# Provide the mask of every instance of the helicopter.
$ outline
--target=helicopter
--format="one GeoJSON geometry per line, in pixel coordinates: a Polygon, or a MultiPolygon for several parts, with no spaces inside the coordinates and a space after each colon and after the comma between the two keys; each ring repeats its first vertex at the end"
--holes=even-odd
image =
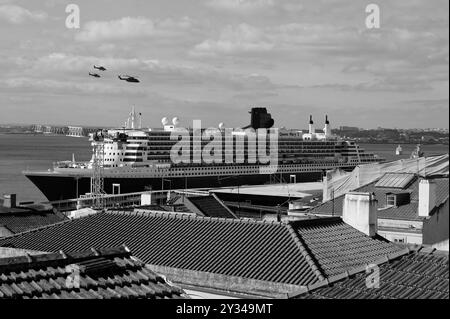
{"type": "Polygon", "coordinates": [[[132,76],[126,75],[122,76],[120,75],[117,77],[121,80],[125,80],[123,81],[138,83],[140,82],[137,78],[132,76]]]}
{"type": "Polygon", "coordinates": [[[93,66],[95,70],[96,69],[102,71],[106,71],[107,69],[106,68],[102,66],[97,66],[95,65],[93,66]]]}
{"type": "Polygon", "coordinates": [[[93,73],[89,72],[89,75],[94,77],[98,78],[102,77],[98,74],[96,73],[93,73]]]}

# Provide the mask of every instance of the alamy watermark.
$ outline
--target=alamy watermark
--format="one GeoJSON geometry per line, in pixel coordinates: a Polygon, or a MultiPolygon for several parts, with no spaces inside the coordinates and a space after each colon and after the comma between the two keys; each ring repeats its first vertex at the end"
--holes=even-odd
{"type": "Polygon", "coordinates": [[[66,284],[66,288],[73,289],[79,289],[80,287],[80,268],[78,265],[74,264],[70,264],[65,267],[66,273],[68,273],[65,284],[66,284]]]}
{"type": "Polygon", "coordinates": [[[66,28],[71,29],[79,29],[80,27],[80,9],[78,5],[76,4],[69,4],[68,6],[67,4],[65,11],[68,15],[66,18],[65,22],[66,28]]]}
{"type": "Polygon", "coordinates": [[[367,5],[365,10],[368,14],[365,21],[366,27],[369,29],[379,29],[380,27],[380,9],[378,5],[373,3],[368,5],[367,5]]]}
{"type": "MultiPolygon", "coordinates": [[[[380,29],[380,7],[376,4],[372,3],[365,6],[365,11],[368,15],[366,17],[365,22],[366,28],[371,29],[380,29]]],[[[68,15],[65,21],[65,26],[69,29],[80,29],[80,9],[79,5],[71,3],[66,6],[65,11],[68,15]]]]}
{"type": "Polygon", "coordinates": [[[252,129],[214,128],[202,129],[201,120],[193,120],[193,130],[182,128],[176,128],[171,133],[170,139],[178,141],[171,149],[170,156],[172,163],[177,164],[183,163],[190,164],[263,164],[260,168],[260,173],[269,174],[273,174],[277,172],[278,168],[278,128],[252,129]]]}
{"type": "Polygon", "coordinates": [[[365,280],[367,289],[371,289],[376,288],[376,289],[380,288],[380,270],[378,266],[374,264],[371,264],[366,267],[366,274],[368,274],[365,280]]]}

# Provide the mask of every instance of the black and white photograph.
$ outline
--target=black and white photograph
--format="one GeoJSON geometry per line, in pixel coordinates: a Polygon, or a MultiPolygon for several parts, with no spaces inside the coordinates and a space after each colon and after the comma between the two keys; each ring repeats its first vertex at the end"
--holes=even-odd
{"type": "Polygon", "coordinates": [[[275,318],[284,305],[292,310],[313,303],[317,306],[357,299],[432,299],[449,300],[449,1],[443,0],[0,0],[0,299],[127,299],[142,299],[174,318],[275,318]]]}

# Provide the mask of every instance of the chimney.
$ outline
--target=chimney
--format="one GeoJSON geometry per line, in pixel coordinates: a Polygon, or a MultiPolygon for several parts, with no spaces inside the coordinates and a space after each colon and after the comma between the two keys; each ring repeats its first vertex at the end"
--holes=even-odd
{"type": "Polygon", "coordinates": [[[348,192],[345,196],[343,207],[343,220],[344,222],[371,237],[376,235],[377,231],[377,201],[373,193],[353,192],[348,192]]]}
{"type": "Polygon", "coordinates": [[[421,217],[428,217],[433,209],[436,205],[436,185],[434,181],[427,179],[422,179],[419,183],[419,194],[418,215],[421,217]]]}
{"type": "Polygon", "coordinates": [[[16,206],[16,194],[5,194],[4,197],[3,206],[7,208],[15,208],[16,206]]]}

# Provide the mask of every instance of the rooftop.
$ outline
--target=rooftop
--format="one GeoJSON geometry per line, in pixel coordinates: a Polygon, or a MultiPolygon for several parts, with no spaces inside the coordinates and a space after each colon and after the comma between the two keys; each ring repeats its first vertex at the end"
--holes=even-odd
{"type": "Polygon", "coordinates": [[[358,266],[387,255],[398,253],[402,248],[383,240],[367,237],[362,233],[346,224],[339,218],[327,218],[285,223],[204,217],[197,217],[190,215],[167,214],[152,212],[126,212],[108,211],[1,239],[0,246],[4,246],[41,251],[59,251],[72,252],[89,249],[91,247],[114,247],[126,244],[138,258],[147,264],[263,281],[294,285],[308,285],[321,281],[329,276],[358,266]]]}
{"type": "Polygon", "coordinates": [[[209,217],[230,218],[237,218],[235,214],[219,199],[214,195],[202,196],[188,196],[184,197],[184,205],[194,213],[197,213],[201,216],[209,217]]]}
{"type": "Polygon", "coordinates": [[[379,280],[379,287],[367,288],[366,283],[368,275],[364,269],[357,273],[344,273],[343,275],[332,278],[325,282],[308,287],[305,291],[293,297],[301,299],[350,299],[354,298],[369,299],[415,299],[419,298],[432,299],[449,299],[449,258],[448,253],[439,252],[420,247],[421,248],[378,265],[380,277],[379,280]]]}
{"type": "MultiPolygon", "coordinates": [[[[406,220],[422,220],[423,218],[418,216],[418,201],[419,179],[413,174],[402,173],[403,179],[396,179],[391,173],[387,173],[379,180],[358,188],[354,191],[361,192],[365,192],[374,193],[378,203],[378,207],[383,209],[378,209],[378,218],[406,220]],[[394,194],[403,193],[408,193],[410,199],[407,203],[397,206],[388,206],[386,200],[386,194],[390,193],[394,194]],[[396,181],[400,181],[398,184],[396,181]]],[[[323,215],[331,215],[334,210],[336,216],[342,215],[343,207],[343,203],[345,195],[341,195],[333,200],[330,200],[307,211],[312,214],[323,215]]],[[[449,177],[432,178],[437,185],[436,202],[436,208],[449,199],[449,177]]]]}
{"type": "Polygon", "coordinates": [[[31,207],[26,207],[8,208],[0,206],[0,226],[6,227],[10,231],[13,233],[18,233],[63,221],[67,219],[63,214],[53,212],[51,209],[46,208],[46,209],[31,207]]]}
{"type": "Polygon", "coordinates": [[[387,173],[381,177],[375,184],[375,187],[383,187],[393,189],[404,189],[409,185],[415,180],[415,175],[410,173],[387,173]]]}
{"type": "Polygon", "coordinates": [[[311,253],[312,257],[316,259],[319,266],[325,278],[329,277],[371,262],[381,257],[400,251],[398,247],[381,238],[376,239],[369,237],[353,228],[345,223],[339,218],[328,218],[324,220],[318,219],[312,219],[292,222],[292,227],[300,234],[299,238],[311,253]]]}
{"type": "Polygon", "coordinates": [[[153,298],[180,298],[183,293],[181,289],[170,285],[160,276],[151,271],[148,266],[131,255],[130,251],[125,247],[104,249],[92,249],[81,252],[72,253],[60,252],[0,259],[0,298],[15,299],[29,298],[40,299],[112,299],[153,298]]]}

